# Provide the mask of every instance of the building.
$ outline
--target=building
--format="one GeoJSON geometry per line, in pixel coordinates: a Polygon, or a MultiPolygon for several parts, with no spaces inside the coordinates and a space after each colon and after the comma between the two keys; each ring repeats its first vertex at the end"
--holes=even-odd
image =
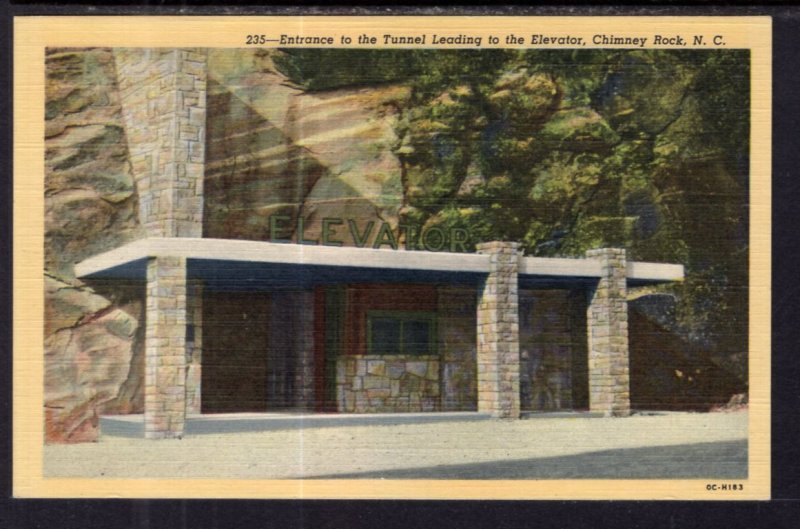
{"type": "Polygon", "coordinates": [[[146,282],[144,397],[145,435],[150,438],[182,436],[186,414],[283,409],[298,409],[330,412],[481,411],[498,418],[519,418],[522,411],[587,409],[607,415],[626,416],[630,411],[627,287],[679,280],[684,276],[682,265],[627,261],[624,249],[604,248],[589,251],[583,259],[525,257],[516,242],[488,241],[478,244],[478,253],[463,253],[463,233],[428,230],[403,238],[415,248],[400,249],[401,227],[358,218],[324,217],[317,233],[305,237],[303,215],[297,215],[294,240],[285,240],[282,232],[291,218],[270,215],[268,240],[234,240],[203,236],[205,197],[207,104],[207,55],[203,49],[115,49],[120,98],[144,237],[76,263],[75,276],[88,281],[136,281],[146,282]]]}

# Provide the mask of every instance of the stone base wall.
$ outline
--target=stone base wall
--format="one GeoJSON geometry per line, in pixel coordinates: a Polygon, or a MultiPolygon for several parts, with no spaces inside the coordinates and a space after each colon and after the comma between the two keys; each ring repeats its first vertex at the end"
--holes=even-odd
{"type": "Polygon", "coordinates": [[[387,412],[416,412],[440,410],[440,364],[438,356],[372,355],[351,355],[337,359],[337,395],[338,411],[348,413],[387,412]]]}

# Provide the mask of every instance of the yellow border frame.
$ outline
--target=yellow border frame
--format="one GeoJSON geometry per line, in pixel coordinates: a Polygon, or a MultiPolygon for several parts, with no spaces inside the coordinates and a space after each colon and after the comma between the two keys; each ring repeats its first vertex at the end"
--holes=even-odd
{"type": "Polygon", "coordinates": [[[16,497],[83,497],[289,498],[540,499],[686,499],[723,500],[768,499],[770,492],[771,148],[771,17],[350,17],[346,16],[276,17],[72,17],[17,17],[14,21],[14,185],[13,449],[13,492],[16,497]],[[501,36],[500,43],[483,47],[504,47],[504,34],[580,35],[589,40],[594,33],[648,37],[648,49],[655,35],[723,35],[727,47],[751,49],[752,98],[751,115],[750,349],[749,474],[744,491],[706,491],[707,480],[498,480],[487,481],[369,480],[89,479],[55,479],[43,477],[43,341],[44,283],[42,273],[44,234],[44,47],[51,46],[243,47],[246,34],[280,34],[326,35],[355,37],[363,32],[378,35],[391,31],[415,36],[426,33],[481,35],[485,44],[489,35],[501,36]]]}

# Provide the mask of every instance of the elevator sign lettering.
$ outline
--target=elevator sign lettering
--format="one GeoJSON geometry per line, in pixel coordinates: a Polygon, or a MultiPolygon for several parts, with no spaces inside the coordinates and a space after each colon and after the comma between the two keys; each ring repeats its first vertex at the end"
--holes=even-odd
{"type": "Polygon", "coordinates": [[[373,220],[359,223],[354,219],[330,218],[322,218],[318,237],[307,237],[307,221],[301,217],[297,218],[296,225],[292,227],[292,218],[288,216],[272,215],[269,222],[269,241],[274,242],[293,242],[300,244],[335,246],[351,245],[360,248],[366,247],[376,249],[384,248],[399,249],[401,245],[407,250],[422,250],[434,252],[442,251],[455,252],[468,252],[467,247],[470,237],[468,230],[461,228],[422,227],[418,225],[400,223],[395,227],[386,222],[377,223],[373,220]]]}

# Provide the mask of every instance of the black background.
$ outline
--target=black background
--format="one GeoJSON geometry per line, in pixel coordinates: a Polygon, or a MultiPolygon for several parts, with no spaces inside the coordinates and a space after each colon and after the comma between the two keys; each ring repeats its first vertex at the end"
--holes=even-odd
{"type": "Polygon", "coordinates": [[[587,2],[544,6],[506,5],[489,8],[418,5],[406,7],[372,3],[372,7],[355,6],[315,7],[301,0],[270,2],[268,9],[254,2],[240,2],[233,8],[221,2],[145,2],[105,1],[102,6],[88,3],[51,3],[2,0],[0,43],[0,263],[0,431],[0,528],[47,527],[72,528],[207,528],[248,527],[275,528],[424,527],[490,527],[496,529],[519,527],[614,527],[618,528],[683,527],[729,528],[734,527],[800,528],[800,325],[800,151],[800,6],[784,2],[769,2],[747,6],[744,2],[668,4],[618,2],[618,6],[601,6],[587,2]],[[393,501],[317,501],[119,500],[21,500],[11,498],[11,355],[12,225],[12,85],[13,15],[89,14],[93,15],[158,14],[269,14],[295,15],[324,14],[611,15],[771,15],[773,19],[773,234],[772,467],[772,500],[767,502],[693,502],[393,501]]]}

